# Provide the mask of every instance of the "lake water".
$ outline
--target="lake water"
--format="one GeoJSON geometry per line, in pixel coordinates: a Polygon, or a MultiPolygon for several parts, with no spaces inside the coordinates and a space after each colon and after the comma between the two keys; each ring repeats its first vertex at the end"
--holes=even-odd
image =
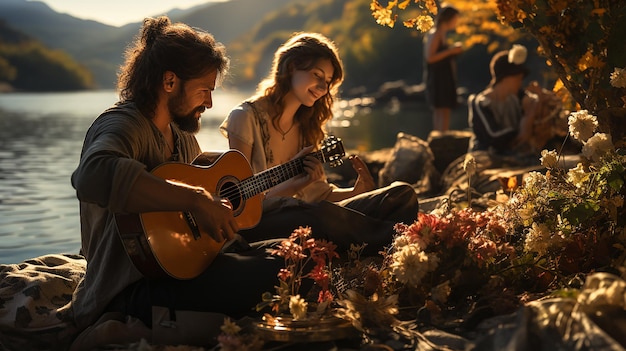
{"type": "MultiPolygon", "coordinates": [[[[48,253],[78,253],[80,242],[80,233],[78,213],[78,202],[70,182],[70,176],[78,162],[85,132],[95,117],[118,99],[113,90],[66,93],[22,93],[0,94],[0,264],[15,263],[48,253]]],[[[334,119],[329,126],[330,132],[342,138],[346,149],[366,151],[393,146],[397,133],[402,131],[426,139],[431,128],[430,112],[426,106],[418,103],[408,108],[392,104],[381,108],[357,108],[346,101],[342,101],[334,119]]],[[[247,92],[217,90],[214,94],[214,107],[203,114],[201,131],[196,135],[203,150],[223,150],[227,148],[227,141],[216,129],[232,107],[250,95],[247,92]]],[[[453,119],[452,128],[461,129],[466,127],[465,111],[459,109],[453,119]]]]}

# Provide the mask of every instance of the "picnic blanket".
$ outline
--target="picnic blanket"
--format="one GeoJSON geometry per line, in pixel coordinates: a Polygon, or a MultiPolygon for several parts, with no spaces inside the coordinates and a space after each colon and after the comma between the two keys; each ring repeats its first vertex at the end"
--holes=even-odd
{"type": "Polygon", "coordinates": [[[65,350],[74,337],[76,332],[73,322],[71,307],[72,295],[79,282],[84,275],[86,267],[86,260],[80,255],[51,254],[30,259],[20,263],[0,265],[0,349],[19,350],[65,350]]]}

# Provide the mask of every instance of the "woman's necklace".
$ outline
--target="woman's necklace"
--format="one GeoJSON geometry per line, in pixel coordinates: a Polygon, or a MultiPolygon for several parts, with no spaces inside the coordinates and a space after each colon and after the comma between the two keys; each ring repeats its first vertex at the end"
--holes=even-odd
{"type": "Polygon", "coordinates": [[[278,124],[276,128],[279,133],[280,133],[282,137],[282,141],[285,141],[285,138],[288,133],[292,130],[295,124],[295,122],[292,122],[291,126],[285,131],[283,131],[278,124]]]}

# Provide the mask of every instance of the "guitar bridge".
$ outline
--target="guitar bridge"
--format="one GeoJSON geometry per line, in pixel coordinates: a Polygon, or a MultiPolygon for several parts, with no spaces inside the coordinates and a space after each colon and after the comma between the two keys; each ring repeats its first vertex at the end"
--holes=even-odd
{"type": "Polygon", "coordinates": [[[201,234],[196,221],[192,214],[189,212],[184,212],[183,215],[193,235],[194,239],[198,240],[200,238],[201,234]]]}

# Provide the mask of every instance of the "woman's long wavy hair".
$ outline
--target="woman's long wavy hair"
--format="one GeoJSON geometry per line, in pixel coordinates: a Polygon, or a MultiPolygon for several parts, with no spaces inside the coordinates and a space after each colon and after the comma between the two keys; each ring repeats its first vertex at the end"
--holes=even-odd
{"type": "Polygon", "coordinates": [[[334,69],[333,75],[329,85],[329,91],[310,107],[301,105],[294,117],[296,122],[300,124],[305,145],[317,145],[326,136],[325,125],[332,117],[332,110],[334,98],[343,79],[343,65],[339,57],[337,48],[331,40],[318,33],[311,33],[299,32],[290,37],[275,53],[270,74],[258,85],[256,98],[266,98],[270,109],[269,113],[272,123],[276,127],[284,106],[284,97],[291,89],[292,75],[295,70],[301,70],[306,71],[312,69],[320,59],[329,59],[334,69]]]}
{"type": "Polygon", "coordinates": [[[184,82],[188,80],[200,77],[213,71],[217,71],[219,79],[223,79],[228,70],[229,60],[226,55],[225,47],[220,43],[215,41],[214,37],[209,33],[196,30],[185,24],[179,23],[172,24],[167,16],[163,16],[156,18],[145,18],[140,35],[135,38],[134,43],[125,50],[125,62],[119,71],[117,87],[119,91],[121,101],[134,101],[141,113],[151,119],[154,115],[158,98],[158,92],[163,80],[163,74],[167,71],[173,72],[184,82]]]}

